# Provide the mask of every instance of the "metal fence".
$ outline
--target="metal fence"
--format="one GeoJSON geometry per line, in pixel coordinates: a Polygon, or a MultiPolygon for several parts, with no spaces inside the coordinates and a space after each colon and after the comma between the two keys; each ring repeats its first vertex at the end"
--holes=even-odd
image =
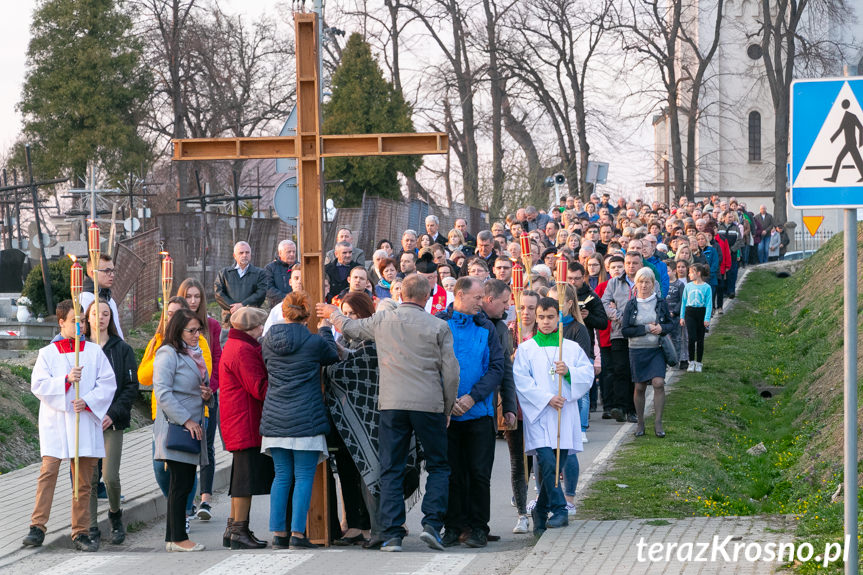
{"type": "Polygon", "coordinates": [[[168,213],[157,215],[158,226],[161,232],[164,249],[169,252],[174,260],[175,289],[184,278],[195,277],[201,281],[211,298],[215,277],[220,269],[233,264],[233,246],[237,241],[244,240],[250,244],[252,253],[252,264],[262,268],[274,259],[278,242],[291,237],[293,233],[292,228],[277,218],[267,219],[241,217],[239,233],[235,232],[236,220],[232,215],[213,213],[168,213]]]}
{"type": "Polygon", "coordinates": [[[833,237],[834,231],[819,230],[814,237],[809,234],[808,230],[798,228],[794,232],[789,246],[786,251],[812,251],[816,250],[833,237]]]}
{"type": "Polygon", "coordinates": [[[121,321],[124,332],[148,322],[158,310],[160,260],[159,255],[161,239],[160,229],[156,228],[138,234],[132,238],[121,241],[117,246],[116,261],[117,274],[112,289],[112,295],[119,304],[121,321]]]}

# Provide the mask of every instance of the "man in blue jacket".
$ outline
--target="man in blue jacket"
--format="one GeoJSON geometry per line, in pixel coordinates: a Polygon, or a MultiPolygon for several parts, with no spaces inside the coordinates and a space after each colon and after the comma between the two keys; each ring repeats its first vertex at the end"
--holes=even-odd
{"type": "Polygon", "coordinates": [[[469,532],[464,544],[470,547],[484,547],[487,543],[490,513],[490,479],[494,457],[496,428],[495,421],[494,392],[500,387],[504,373],[504,356],[494,326],[481,311],[484,291],[481,281],[471,276],[459,278],[454,289],[455,298],[452,307],[437,316],[447,322],[453,336],[453,348],[459,364],[460,382],[448,429],[448,456],[451,469],[448,509],[445,520],[444,546],[456,546],[463,531],[469,532]]]}

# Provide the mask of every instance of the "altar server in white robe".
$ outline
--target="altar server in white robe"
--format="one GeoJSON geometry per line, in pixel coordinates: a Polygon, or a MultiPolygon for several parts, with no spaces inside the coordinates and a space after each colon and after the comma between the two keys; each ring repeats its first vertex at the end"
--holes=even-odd
{"type": "Polygon", "coordinates": [[[547,528],[555,528],[569,525],[564,495],[560,486],[555,487],[555,475],[558,420],[558,409],[560,409],[560,470],[564,469],[567,455],[573,457],[583,449],[578,401],[589,390],[594,378],[593,364],[576,342],[563,339],[563,361],[559,361],[558,339],[558,301],[548,297],[540,299],[537,309],[537,335],[518,346],[513,368],[517,395],[523,416],[525,449],[528,455],[536,455],[539,466],[540,493],[533,513],[534,533],[539,535],[547,528]],[[558,394],[558,374],[563,376],[562,391],[558,394]]]}
{"type": "Polygon", "coordinates": [[[75,318],[71,300],[66,300],[58,304],[56,311],[63,339],[52,343],[41,349],[32,372],[31,391],[40,401],[38,425],[42,463],[37,485],[36,497],[29,533],[22,543],[28,546],[39,546],[43,543],[61,461],[68,458],[74,474],[76,412],[80,415],[79,432],[79,486],[78,501],[72,500],[72,537],[75,548],[84,551],[97,551],[98,543],[91,541],[88,535],[90,522],[89,511],[90,481],[99,459],[105,456],[102,428],[102,421],[112,401],[116,388],[114,372],[100,346],[81,340],[79,351],[79,367],[75,368],[75,318]],[[75,400],[74,384],[79,381],[79,399],[75,400]]]}

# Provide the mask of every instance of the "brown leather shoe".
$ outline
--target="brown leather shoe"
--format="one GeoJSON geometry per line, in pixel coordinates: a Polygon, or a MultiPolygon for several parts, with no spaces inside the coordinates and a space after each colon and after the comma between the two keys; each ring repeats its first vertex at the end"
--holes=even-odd
{"type": "Polygon", "coordinates": [[[229,517],[228,516],[227,521],[226,528],[223,534],[222,543],[223,547],[230,548],[231,542],[231,530],[233,522],[233,518],[229,517]]]}

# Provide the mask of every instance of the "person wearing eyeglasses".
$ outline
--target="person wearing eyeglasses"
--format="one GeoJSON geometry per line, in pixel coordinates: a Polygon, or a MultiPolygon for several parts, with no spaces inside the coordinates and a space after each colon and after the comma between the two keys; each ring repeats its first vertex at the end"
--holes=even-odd
{"type": "Polygon", "coordinates": [[[191,310],[181,309],[175,312],[167,326],[163,343],[156,353],[153,370],[153,387],[157,400],[157,413],[153,427],[155,449],[154,460],[166,462],[170,475],[167,499],[166,532],[166,550],[179,552],[202,551],[205,547],[189,540],[185,526],[187,499],[194,486],[197,466],[205,467],[208,463],[207,437],[202,427],[205,406],[214,407],[213,394],[209,386],[209,372],[199,342],[200,335],[205,328],[191,310]],[[170,442],[170,424],[181,426],[190,433],[192,438],[200,442],[198,450],[185,450],[170,442]]]}
{"type": "MultiPolygon", "coordinates": [[[[105,254],[101,254],[98,268],[95,269],[98,274],[99,296],[108,302],[113,320],[115,326],[119,337],[124,340],[124,335],[121,327],[117,305],[111,295],[111,289],[113,285],[116,273],[115,264],[111,255],[105,254]]],[[[79,298],[82,309],[86,309],[95,301],[93,275],[94,271],[94,262],[88,260],[86,268],[88,277],[84,279],[83,290],[79,298]]]]}

